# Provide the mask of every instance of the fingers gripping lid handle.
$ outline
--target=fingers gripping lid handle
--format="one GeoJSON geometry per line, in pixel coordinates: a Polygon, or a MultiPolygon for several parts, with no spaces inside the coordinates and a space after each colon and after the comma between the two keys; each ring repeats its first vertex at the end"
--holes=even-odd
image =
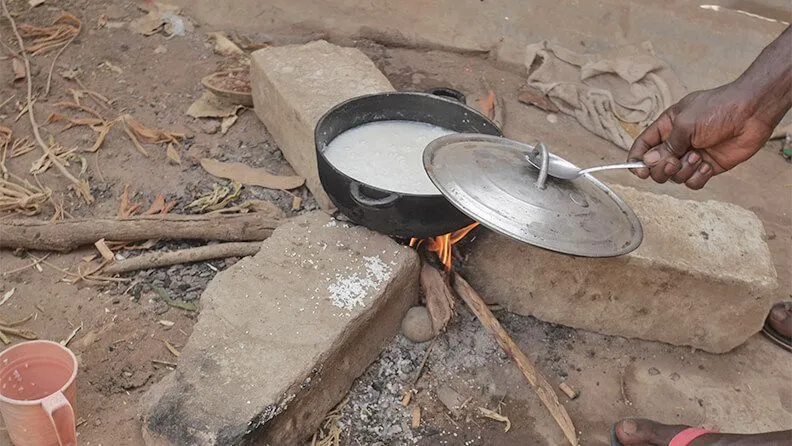
{"type": "Polygon", "coordinates": [[[48,416],[57,435],[59,446],[76,446],[76,424],[74,411],[71,404],[62,392],[58,391],[42,400],[42,406],[48,416]]]}

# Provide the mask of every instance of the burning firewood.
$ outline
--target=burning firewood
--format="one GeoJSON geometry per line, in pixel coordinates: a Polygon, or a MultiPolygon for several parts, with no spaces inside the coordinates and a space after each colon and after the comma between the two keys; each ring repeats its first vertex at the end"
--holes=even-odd
{"type": "Polygon", "coordinates": [[[423,290],[426,302],[426,306],[431,319],[434,335],[436,336],[443,330],[454,314],[454,299],[446,278],[443,273],[436,268],[424,262],[420,275],[421,286],[423,290]]]}

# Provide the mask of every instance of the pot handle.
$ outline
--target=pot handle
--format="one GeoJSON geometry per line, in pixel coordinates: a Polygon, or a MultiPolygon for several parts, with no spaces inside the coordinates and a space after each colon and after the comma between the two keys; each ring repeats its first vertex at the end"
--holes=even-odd
{"type": "Polygon", "coordinates": [[[427,90],[427,93],[451,99],[455,100],[463,104],[466,104],[466,97],[462,92],[455,89],[444,87],[440,87],[427,90]]]}
{"type": "Polygon", "coordinates": [[[360,205],[376,208],[383,208],[392,205],[399,197],[399,195],[395,193],[391,193],[381,198],[373,198],[365,195],[361,189],[365,186],[358,182],[352,181],[350,184],[350,194],[353,200],[360,205]]]}

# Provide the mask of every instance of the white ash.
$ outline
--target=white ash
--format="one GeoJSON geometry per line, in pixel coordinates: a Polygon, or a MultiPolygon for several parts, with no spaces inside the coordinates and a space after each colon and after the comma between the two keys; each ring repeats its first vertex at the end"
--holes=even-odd
{"type": "Polygon", "coordinates": [[[339,308],[349,310],[353,309],[358,305],[362,306],[365,305],[365,299],[371,290],[376,290],[390,279],[392,271],[391,267],[383,262],[379,256],[364,257],[365,265],[365,272],[361,273],[354,273],[345,276],[337,275],[334,282],[328,286],[328,290],[331,294],[331,300],[333,305],[339,308]]]}

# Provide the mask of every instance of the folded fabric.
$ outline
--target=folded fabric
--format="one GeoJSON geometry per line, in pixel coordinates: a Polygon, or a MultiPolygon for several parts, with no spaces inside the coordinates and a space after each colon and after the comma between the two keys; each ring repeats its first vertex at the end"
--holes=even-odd
{"type": "Polygon", "coordinates": [[[655,56],[649,41],[640,46],[628,45],[598,54],[578,53],[544,41],[527,47],[526,66],[528,70],[528,85],[544,94],[564,113],[575,117],[585,128],[599,136],[613,142],[623,149],[628,150],[637,134],[652,122],[668,107],[681,98],[683,90],[677,77],[665,62],[655,56]]]}

